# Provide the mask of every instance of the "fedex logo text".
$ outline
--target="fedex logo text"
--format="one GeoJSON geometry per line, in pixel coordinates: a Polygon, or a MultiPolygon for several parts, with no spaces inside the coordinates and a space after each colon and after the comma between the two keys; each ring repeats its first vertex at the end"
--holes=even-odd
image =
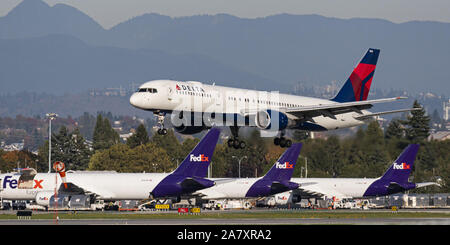
{"type": "Polygon", "coordinates": [[[402,170],[411,169],[411,166],[408,164],[404,163],[398,164],[394,162],[393,167],[393,169],[397,169],[402,170]]]}
{"type": "Polygon", "coordinates": [[[207,157],[202,154],[198,156],[194,156],[192,153],[190,156],[190,161],[195,162],[208,162],[208,157],[207,157]]]}
{"type": "Polygon", "coordinates": [[[279,169],[293,169],[293,164],[289,164],[289,162],[286,162],[282,164],[278,162],[276,162],[276,168],[279,169]]]}
{"type": "Polygon", "coordinates": [[[8,184],[9,188],[13,189],[17,188],[18,181],[16,179],[12,179],[11,180],[12,176],[5,176],[4,180],[3,181],[3,189],[6,189],[8,184]]]}
{"type": "MultiPolygon", "coordinates": [[[[12,179],[12,176],[5,176],[5,179],[4,177],[2,188],[5,189],[7,188],[14,189],[18,188],[19,184],[17,179],[12,179]]],[[[34,179],[34,184],[33,189],[43,189],[42,182],[45,180],[41,179],[41,180],[34,179]]],[[[1,178],[0,180],[1,182],[1,178]]]]}

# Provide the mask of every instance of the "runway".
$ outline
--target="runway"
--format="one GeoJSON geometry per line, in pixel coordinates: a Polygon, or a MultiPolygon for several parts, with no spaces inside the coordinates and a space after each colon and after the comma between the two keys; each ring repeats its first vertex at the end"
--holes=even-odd
{"type": "Polygon", "coordinates": [[[0,212],[0,217],[2,214],[10,216],[0,219],[0,225],[115,225],[222,225],[341,225],[450,225],[450,209],[412,210],[407,210],[403,209],[395,213],[388,210],[372,210],[368,211],[360,210],[319,210],[315,211],[295,210],[285,210],[254,209],[244,211],[240,210],[232,211],[205,211],[198,215],[178,215],[174,211],[158,212],[78,212],[76,215],[69,212],[60,212],[58,222],[54,218],[58,215],[48,212],[33,212],[31,219],[16,219],[14,211],[4,211],[0,212]]]}
{"type": "Polygon", "coordinates": [[[56,222],[55,220],[33,220],[0,220],[0,225],[79,225],[313,225],[371,225],[450,225],[450,218],[368,218],[362,219],[348,218],[332,218],[328,219],[318,218],[304,218],[300,219],[290,218],[266,219],[221,219],[201,218],[199,219],[65,219],[61,219],[56,222]]]}

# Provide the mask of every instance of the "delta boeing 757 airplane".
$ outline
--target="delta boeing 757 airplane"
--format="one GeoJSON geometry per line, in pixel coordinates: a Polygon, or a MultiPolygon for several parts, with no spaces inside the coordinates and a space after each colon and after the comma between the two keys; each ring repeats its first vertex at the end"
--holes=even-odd
{"type": "Polygon", "coordinates": [[[159,134],[167,134],[164,124],[166,115],[171,113],[171,122],[177,132],[184,134],[193,134],[198,133],[213,126],[223,126],[230,127],[232,136],[228,141],[228,147],[245,148],[245,141],[239,140],[238,133],[240,127],[256,127],[267,132],[271,132],[274,137],[274,144],[283,147],[289,147],[293,142],[284,137],[287,129],[314,131],[332,130],[362,125],[372,120],[377,116],[392,113],[408,111],[415,109],[407,109],[372,113],[368,111],[374,104],[399,100],[403,97],[367,100],[380,51],[376,49],[369,49],[335,97],[331,99],[323,99],[270,92],[234,88],[204,84],[194,81],[185,82],[169,80],[157,80],[144,83],[139,88],[130,98],[130,102],[134,107],[153,112],[158,118],[159,134]]]}
{"type": "Polygon", "coordinates": [[[82,197],[93,196],[97,199],[104,200],[120,200],[124,199],[141,200],[150,198],[159,199],[171,199],[175,202],[179,202],[182,197],[203,188],[213,187],[216,183],[214,181],[206,179],[207,171],[220,134],[220,130],[216,128],[212,128],[189,154],[179,166],[178,168],[171,173],[118,173],[114,172],[110,173],[82,171],[83,172],[66,173],[62,180],[53,173],[40,173],[24,170],[22,174],[18,173],[14,174],[12,173],[0,174],[0,197],[9,200],[35,200],[38,205],[48,206],[55,193],[55,187],[58,186],[58,197],[65,197],[70,198],[73,196],[82,197]],[[61,184],[64,179],[68,179],[68,183],[64,183],[68,188],[61,184]]]}

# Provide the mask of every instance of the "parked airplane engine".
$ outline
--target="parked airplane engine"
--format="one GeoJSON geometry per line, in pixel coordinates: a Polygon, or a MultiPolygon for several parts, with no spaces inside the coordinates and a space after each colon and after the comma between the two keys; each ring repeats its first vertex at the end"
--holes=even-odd
{"type": "Polygon", "coordinates": [[[300,195],[298,194],[292,193],[292,203],[298,203],[302,201],[300,200],[302,200],[300,195]]]}
{"type": "Polygon", "coordinates": [[[258,128],[265,130],[283,130],[287,128],[289,124],[289,120],[288,116],[284,113],[279,111],[269,109],[267,110],[258,111],[255,116],[255,123],[258,128]]]}
{"type": "Polygon", "coordinates": [[[181,201],[181,197],[179,196],[175,197],[170,198],[172,204],[177,203],[179,203],[181,201]]]}
{"type": "Polygon", "coordinates": [[[36,194],[35,200],[37,204],[43,206],[48,207],[51,197],[56,193],[53,191],[41,191],[36,194]]]}

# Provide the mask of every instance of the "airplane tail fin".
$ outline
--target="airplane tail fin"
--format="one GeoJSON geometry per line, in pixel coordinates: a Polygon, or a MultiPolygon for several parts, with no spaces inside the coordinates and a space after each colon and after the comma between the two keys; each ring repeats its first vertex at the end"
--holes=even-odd
{"type": "Polygon", "coordinates": [[[389,182],[393,182],[401,184],[407,183],[409,176],[412,171],[413,165],[419,148],[419,144],[410,144],[400,155],[391,166],[380,179],[389,182]]]}
{"type": "Polygon", "coordinates": [[[209,129],[209,131],[196,146],[173,173],[176,175],[180,175],[192,177],[199,177],[203,178],[207,176],[208,167],[210,163],[214,151],[220,134],[220,130],[216,128],[209,129]]]}
{"type": "Polygon", "coordinates": [[[291,147],[287,149],[263,178],[265,180],[277,181],[280,182],[285,181],[289,181],[291,178],[302,146],[302,143],[294,143],[291,147]]]}
{"type": "Polygon", "coordinates": [[[345,102],[362,101],[367,100],[372,80],[375,70],[380,51],[379,49],[372,49],[372,48],[367,51],[365,55],[353,71],[336,96],[331,100],[342,103],[345,102]]]}

